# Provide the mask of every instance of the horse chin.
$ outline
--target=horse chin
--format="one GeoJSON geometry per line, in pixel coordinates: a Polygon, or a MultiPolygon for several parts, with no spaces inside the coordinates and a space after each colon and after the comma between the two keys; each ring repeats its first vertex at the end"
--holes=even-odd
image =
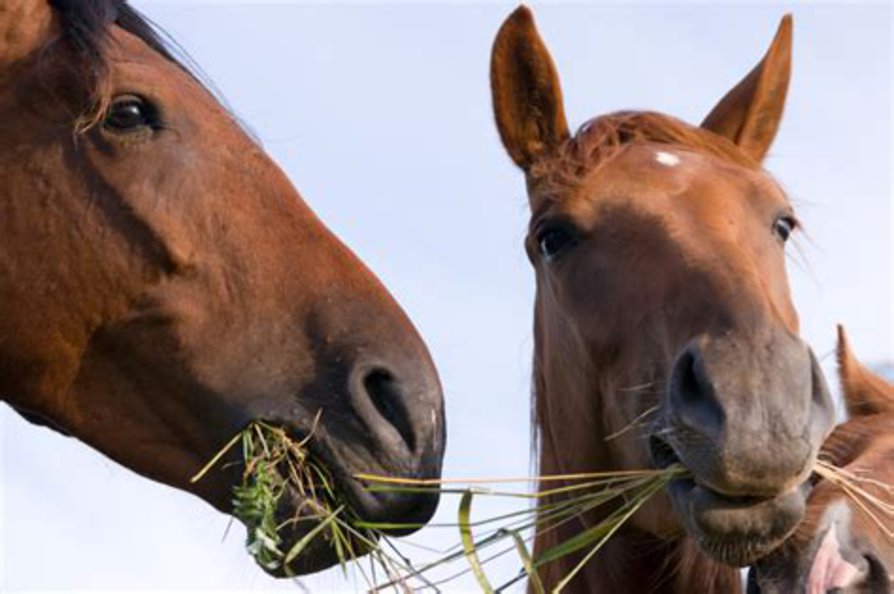
{"type": "Polygon", "coordinates": [[[780,545],[793,533],[804,516],[809,485],[805,484],[780,495],[766,498],[726,496],[700,484],[697,480],[681,479],[672,482],[668,487],[669,496],[687,532],[707,555],[719,562],[734,567],[743,567],[751,564],[780,545]]]}

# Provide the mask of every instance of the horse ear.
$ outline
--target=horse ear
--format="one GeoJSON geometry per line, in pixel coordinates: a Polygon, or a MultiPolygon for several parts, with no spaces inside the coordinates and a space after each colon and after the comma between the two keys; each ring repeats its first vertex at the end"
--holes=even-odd
{"type": "Polygon", "coordinates": [[[850,417],[866,416],[886,412],[894,412],[894,386],[872,372],[858,361],[851,351],[843,326],[838,325],[838,338],[837,359],[843,394],[847,410],[850,417]]]}
{"type": "Polygon", "coordinates": [[[0,68],[22,59],[38,49],[48,40],[51,33],[53,14],[48,2],[35,0],[3,0],[0,4],[0,68]]]}
{"type": "Polygon", "coordinates": [[[774,139],[781,121],[791,73],[792,33],[792,16],[788,14],[782,18],[775,36],[767,52],[759,64],[737,85],[723,97],[701,124],[705,128],[731,140],[744,152],[758,162],[762,161],[774,139]]]}
{"type": "Polygon", "coordinates": [[[522,4],[503,23],[494,42],[491,59],[491,89],[496,122],[504,146],[515,163],[526,171],[535,160],[557,147],[570,136],[565,116],[562,95],[558,75],[552,59],[536,28],[531,10],[522,4]]]}

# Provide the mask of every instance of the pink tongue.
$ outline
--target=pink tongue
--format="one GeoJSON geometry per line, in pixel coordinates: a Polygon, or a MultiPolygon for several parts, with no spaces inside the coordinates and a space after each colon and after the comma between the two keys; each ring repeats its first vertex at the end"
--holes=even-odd
{"type": "Polygon", "coordinates": [[[809,576],[807,584],[807,594],[825,594],[830,590],[837,588],[845,588],[854,582],[860,575],[860,570],[841,556],[840,549],[840,543],[838,542],[836,528],[833,524],[827,532],[815,557],[809,576]]]}

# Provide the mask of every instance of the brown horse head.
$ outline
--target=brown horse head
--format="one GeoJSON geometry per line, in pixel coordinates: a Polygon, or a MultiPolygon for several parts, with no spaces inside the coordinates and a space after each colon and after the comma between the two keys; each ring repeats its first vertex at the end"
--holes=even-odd
{"type": "MultiPolygon", "coordinates": [[[[255,418],[281,424],[299,438],[308,434],[320,414],[309,448],[332,472],[340,490],[363,518],[424,523],[437,505],[434,495],[368,494],[352,476],[361,471],[409,477],[438,477],[444,445],[442,390],[425,346],[404,313],[370,271],[317,219],[282,172],[197,79],[175,60],[148,24],[122,0],[9,0],[0,5],[0,292],[0,397],[25,415],[77,437],[140,474],[195,493],[222,511],[231,512],[231,489],[240,469],[218,470],[193,486],[189,480],[233,435],[255,418]]],[[[336,562],[335,554],[320,539],[291,568],[298,573],[318,570],[336,562]]]]}
{"type": "Polygon", "coordinates": [[[556,68],[536,30],[530,11],[522,6],[507,19],[496,38],[490,66],[494,106],[500,137],[513,160],[525,172],[532,215],[525,246],[536,273],[535,336],[535,416],[540,438],[541,473],[684,465],[693,479],[675,481],[668,490],[676,514],[668,513],[667,501],[658,501],[633,520],[637,530],[666,540],[682,528],[710,557],[730,565],[745,565],[778,544],[794,529],[804,512],[804,485],[834,418],[833,408],[815,357],[798,335],[798,318],[791,301],[785,268],[785,244],[798,222],[783,189],[760,166],[780,123],[789,75],[792,21],[786,16],[764,60],[713,109],[699,128],[654,112],[623,112],[592,119],[571,136],[566,123],[556,68]]]}
{"type": "Polygon", "coordinates": [[[822,447],[821,457],[845,471],[859,490],[844,488],[827,479],[818,481],[809,496],[805,517],[793,535],[781,546],[755,564],[749,575],[749,594],[788,594],[792,592],[839,592],[843,594],[890,594],[894,585],[894,523],[891,519],[894,508],[894,397],[894,387],[860,363],[851,351],[843,328],[839,327],[838,361],[842,392],[849,416],[848,421],[838,426],[822,447]]]}

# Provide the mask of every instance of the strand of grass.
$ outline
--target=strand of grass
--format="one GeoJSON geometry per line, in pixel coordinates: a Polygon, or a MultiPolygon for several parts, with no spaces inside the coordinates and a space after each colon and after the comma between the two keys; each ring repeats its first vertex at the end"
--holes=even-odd
{"type": "MultiPolygon", "coordinates": [[[[817,460],[817,466],[836,473],[852,482],[870,485],[888,494],[894,494],[894,485],[869,477],[861,476],[858,470],[854,470],[838,467],[833,464],[822,460],[817,460]]],[[[862,472],[870,472],[867,469],[862,472]]]]}
{"type": "MultiPolygon", "coordinates": [[[[386,554],[370,534],[365,534],[350,524],[341,520],[337,520],[343,523],[343,528],[363,544],[370,548],[371,553],[381,557],[379,560],[383,567],[389,575],[398,575],[394,569],[397,568],[411,576],[417,577],[425,583],[429,583],[427,579],[420,575],[416,575],[417,571],[412,565],[396,548],[387,536],[383,535],[378,535],[380,539],[388,544],[402,560],[397,563],[392,556],[386,554]],[[395,567],[387,567],[392,564],[395,567]]],[[[396,583],[390,583],[383,586],[375,586],[376,591],[385,587],[396,586],[396,583]]]]}
{"type": "MultiPolygon", "coordinates": [[[[552,525],[545,527],[543,531],[547,532],[578,518],[599,506],[594,505],[568,515],[552,525]]],[[[439,560],[420,569],[423,574],[437,566],[449,564],[464,558],[464,551],[460,548],[459,552],[439,560]]],[[[476,547],[480,549],[496,544],[508,536],[504,531],[497,531],[484,539],[477,542],[476,547]]],[[[471,569],[467,567],[460,571],[435,581],[431,587],[437,591],[437,586],[446,584],[470,573],[471,569]]],[[[517,549],[514,544],[480,560],[481,566],[485,566],[495,560],[517,549]]],[[[519,576],[496,589],[495,592],[500,592],[523,577],[519,576]]],[[[523,540],[529,543],[537,536],[533,534],[523,540]]],[[[530,523],[528,527],[532,527],[534,523],[530,523]]]]}
{"type": "Polygon", "coordinates": [[[858,495],[853,492],[851,487],[842,483],[841,487],[869,518],[872,522],[876,524],[883,533],[890,539],[894,539],[894,530],[886,526],[886,523],[881,518],[877,517],[873,511],[862,501],[858,495]]]}
{"type": "MultiPolygon", "coordinates": [[[[589,508],[582,509],[561,519],[557,522],[542,529],[538,529],[537,533],[533,533],[524,539],[525,542],[529,543],[535,539],[538,533],[548,532],[579,518],[603,504],[600,503],[589,508]]],[[[514,544],[482,559],[481,564],[484,566],[493,561],[517,549],[514,544]]],[[[442,585],[470,573],[471,569],[467,568],[463,570],[435,582],[438,585],[442,585]]],[[[495,592],[501,592],[525,577],[524,572],[495,589],[495,592]]],[[[504,534],[500,536],[500,540],[507,536],[504,534]]],[[[501,530],[491,536],[500,534],[501,530]]],[[[480,549],[482,545],[480,541],[478,545],[480,549]]],[[[463,558],[461,553],[458,558],[463,558]]],[[[489,545],[493,543],[485,543],[489,545]]]]}
{"type": "Polygon", "coordinates": [[[654,405],[638,415],[628,424],[619,430],[605,437],[606,441],[612,440],[628,432],[637,426],[648,416],[659,410],[660,405],[654,405]]]}
{"type": "Polygon", "coordinates": [[[406,572],[407,578],[401,583],[405,583],[414,577],[422,582],[425,586],[430,586],[431,582],[423,575],[417,575],[417,570],[413,565],[411,561],[402,554],[388,537],[383,537],[382,541],[390,547],[401,560],[402,566],[402,570],[406,572]]]}
{"type": "Polygon", "coordinates": [[[871,470],[865,469],[856,469],[852,470],[848,469],[837,469],[847,476],[851,477],[854,481],[867,484],[877,488],[889,494],[894,494],[894,485],[875,479],[869,477],[861,476],[860,472],[872,472],[871,470]]]}
{"type": "Polygon", "coordinates": [[[200,480],[220,461],[223,456],[239,442],[241,438],[241,434],[237,434],[220,450],[212,458],[208,463],[204,466],[189,480],[192,485],[200,480]]]}
{"type": "Polygon", "coordinates": [[[545,590],[541,580],[539,574],[534,565],[533,560],[524,541],[518,532],[509,530],[508,532],[515,542],[516,548],[523,565],[524,572],[527,576],[532,587],[537,594],[545,594],[545,590]]]}
{"type": "MultiPolygon", "coordinates": [[[[597,507],[614,498],[616,494],[597,493],[584,495],[573,499],[543,505],[518,512],[518,515],[528,516],[502,527],[506,530],[524,531],[537,526],[541,529],[545,528],[546,523],[554,519],[563,520],[569,520],[589,512],[597,507]]],[[[461,558],[461,545],[456,545],[446,550],[443,554],[449,554],[454,550],[458,552],[455,558],[461,558]]],[[[479,548],[496,543],[499,539],[495,538],[479,544],[479,548]]],[[[494,537],[499,536],[501,530],[497,530],[489,536],[494,537]]],[[[489,522],[490,518],[479,523],[489,522]]],[[[513,514],[503,514],[508,516],[513,514]]],[[[449,526],[455,528],[453,524],[449,526]]]]}
{"type": "Polygon", "coordinates": [[[436,479],[413,479],[364,473],[355,474],[354,478],[365,482],[387,484],[398,484],[410,486],[436,486],[446,484],[459,484],[466,485],[535,482],[567,481],[574,480],[588,480],[596,478],[608,478],[613,479],[626,476],[645,476],[662,474],[665,470],[647,469],[640,470],[624,470],[592,472],[521,477],[471,478],[436,479]]]}
{"type": "MultiPolygon", "coordinates": [[[[407,578],[420,577],[434,569],[441,566],[450,564],[464,558],[466,552],[458,545],[458,551],[426,564],[419,568],[407,576],[407,578]]],[[[492,544],[492,541],[500,540],[505,537],[500,534],[498,539],[496,533],[476,542],[476,546],[479,550],[492,544]]],[[[462,571],[449,578],[436,581],[430,583],[430,587],[437,589],[436,587],[460,576],[469,573],[471,570],[467,568],[462,571]]],[[[480,563],[485,564],[497,556],[512,551],[515,547],[511,547],[495,556],[485,559],[480,563]]],[[[380,586],[384,588],[392,585],[391,583],[380,586]]]]}
{"type": "MultiPolygon", "coordinates": [[[[533,493],[517,493],[495,492],[487,490],[474,490],[475,495],[486,496],[508,496],[529,499],[540,499],[597,487],[604,487],[609,484],[618,485],[619,481],[602,481],[564,487],[533,493]]],[[[458,525],[454,523],[406,523],[372,522],[358,521],[358,527],[379,530],[409,529],[426,527],[431,528],[454,528],[458,525]]],[[[472,522],[471,526],[478,527],[520,515],[528,515],[540,511],[544,506],[539,506],[531,508],[472,522]]],[[[624,481],[631,481],[631,484],[614,487],[612,491],[624,491],[636,487],[644,479],[637,478],[633,479],[620,479],[624,481]]],[[[469,490],[437,490],[430,490],[442,494],[464,494],[469,490]]],[[[388,488],[389,492],[416,492],[413,488],[397,488],[388,488]]],[[[580,500],[587,499],[590,495],[580,496],[580,500]]],[[[561,502],[553,505],[561,505],[566,502],[561,502]]]]}
{"type": "MultiPolygon", "coordinates": [[[[852,473],[847,472],[846,470],[831,466],[822,467],[818,466],[816,470],[822,476],[838,484],[845,484],[856,493],[878,508],[887,515],[894,515],[894,504],[885,501],[857,484],[852,473]]],[[[873,481],[881,485],[885,484],[878,481],[873,481]]]]}
{"type": "MultiPolygon", "coordinates": [[[[575,475],[555,475],[565,478],[570,476],[579,477],[597,477],[605,479],[582,487],[589,488],[614,483],[614,487],[603,492],[586,494],[572,499],[539,506],[532,509],[502,515],[511,517],[524,516],[529,518],[532,514],[537,517],[532,521],[525,519],[519,520],[518,530],[525,530],[537,525],[543,530],[550,530],[603,504],[608,501],[624,494],[632,488],[639,488],[648,483],[648,479],[661,479],[661,486],[680,473],[680,469],[674,469],[669,474],[667,470],[661,471],[626,471],[619,473],[579,473],[575,475]],[[619,480],[619,476],[628,478],[628,480],[619,480]]],[[[440,565],[451,563],[461,558],[468,557],[468,541],[462,550],[415,570],[411,577],[428,571],[440,565]]],[[[480,550],[511,537],[508,528],[503,528],[474,544],[474,549],[480,550]]],[[[582,486],[571,485],[539,493],[540,498],[546,493],[565,494],[582,486]]],[[[513,546],[483,560],[478,560],[479,567],[494,559],[518,548],[514,543],[513,546]]],[[[434,583],[434,587],[471,571],[467,569],[452,576],[434,583]]],[[[418,481],[398,479],[390,482],[394,484],[415,485],[418,481]]],[[[471,521],[466,518],[468,532],[471,537],[471,521]]],[[[438,484],[444,481],[426,480],[427,484],[438,484]]],[[[473,490],[471,494],[480,494],[482,490],[473,490]]],[[[486,519],[475,524],[487,523],[486,519]]]]}
{"type": "MultiPolygon", "coordinates": [[[[529,529],[538,524],[538,532],[543,533],[556,529],[569,522],[579,518],[605,503],[605,501],[615,497],[599,497],[596,501],[584,506],[570,506],[574,509],[554,513],[552,517],[539,517],[533,522],[529,522],[517,530],[518,531],[529,529]],[[547,520],[558,519],[554,524],[548,524],[547,520]]],[[[476,542],[476,548],[480,550],[499,543],[509,535],[505,529],[496,531],[484,539],[476,542]]],[[[458,545],[459,551],[421,568],[419,571],[424,573],[440,565],[450,564],[465,557],[465,552],[458,545]]],[[[471,568],[467,568],[434,582],[434,587],[448,583],[471,572],[471,568]]],[[[517,549],[515,544],[481,560],[480,563],[483,567],[492,561],[517,549]]],[[[500,591],[515,583],[524,576],[522,575],[499,587],[495,591],[500,591]]],[[[529,542],[537,536],[533,534],[524,541],[529,542]]],[[[584,498],[595,499],[594,494],[590,494],[584,498]]]]}
{"type": "MultiPolygon", "coordinates": [[[[869,497],[871,501],[877,499],[857,488],[854,488],[851,484],[833,472],[826,469],[821,470],[817,467],[817,473],[843,490],[848,497],[852,500],[871,521],[876,524],[883,533],[889,538],[894,538],[894,531],[887,526],[888,522],[885,522],[874,513],[863,499],[869,497]]],[[[882,511],[889,514],[891,513],[883,509],[882,511]]]]}
{"type": "Polygon", "coordinates": [[[608,525],[609,529],[584,557],[552,590],[552,594],[559,594],[606,543],[635,512],[639,510],[648,499],[665,485],[657,480],[656,483],[650,490],[642,494],[634,504],[630,505],[628,510],[614,522],[608,525]]]}
{"type": "MultiPolygon", "coordinates": [[[[448,522],[430,523],[426,524],[418,523],[395,523],[358,521],[355,525],[359,528],[378,530],[388,530],[418,528],[426,527],[429,528],[449,528],[453,529],[458,527],[459,523],[448,522]]],[[[472,522],[468,525],[475,528],[516,517],[521,516],[528,516],[536,513],[544,508],[571,504],[576,501],[587,499],[590,495],[585,495],[578,498],[563,502],[550,504],[507,513],[472,522]]]]}
{"type": "MultiPolygon", "coordinates": [[[[448,494],[463,495],[466,491],[471,490],[477,495],[529,499],[537,499],[553,495],[576,491],[592,489],[600,487],[604,488],[628,481],[632,482],[655,476],[664,476],[667,470],[655,471],[646,476],[611,477],[579,484],[567,485],[551,489],[532,492],[495,490],[471,486],[464,488],[442,488],[427,486],[411,486],[393,485],[369,486],[365,490],[372,493],[436,493],[442,495],[448,494]]],[[[685,473],[681,469],[680,474],[685,473]]]]}
{"type": "Polygon", "coordinates": [[[474,493],[471,489],[462,496],[459,507],[458,516],[460,527],[460,534],[466,558],[477,581],[485,594],[493,594],[493,589],[488,580],[484,572],[477,554],[471,528],[469,525],[471,510],[471,505],[474,493]]]}
{"type": "Polygon", "coordinates": [[[283,560],[283,568],[287,574],[292,575],[288,565],[310,544],[313,539],[335,521],[336,516],[342,512],[344,505],[337,509],[328,517],[312,528],[293,545],[283,560]]]}
{"type": "MultiPolygon", "coordinates": [[[[487,564],[516,550],[515,544],[513,544],[481,560],[482,567],[487,564]]],[[[435,586],[440,586],[451,582],[470,573],[471,569],[467,567],[461,571],[455,573],[434,582],[435,586]]]]}
{"type": "MultiPolygon", "coordinates": [[[[378,560],[388,578],[393,585],[392,587],[397,590],[399,586],[405,594],[411,594],[413,590],[406,584],[405,580],[401,578],[399,574],[395,573],[386,561],[382,560],[378,560]]],[[[374,580],[370,585],[370,592],[377,592],[381,591],[374,580]]],[[[377,556],[374,552],[372,556],[377,556]]]]}
{"type": "MultiPolygon", "coordinates": [[[[534,516],[533,520],[520,520],[515,523],[511,523],[503,528],[521,532],[536,527],[538,532],[545,533],[555,529],[566,523],[579,518],[623,494],[623,492],[599,492],[584,495],[573,499],[545,505],[530,510],[534,516]]],[[[495,544],[499,539],[495,538],[493,542],[488,540],[487,545],[495,544]]],[[[491,534],[492,538],[500,535],[499,530],[491,534]]],[[[534,539],[532,534],[530,540],[534,539]]]]}

